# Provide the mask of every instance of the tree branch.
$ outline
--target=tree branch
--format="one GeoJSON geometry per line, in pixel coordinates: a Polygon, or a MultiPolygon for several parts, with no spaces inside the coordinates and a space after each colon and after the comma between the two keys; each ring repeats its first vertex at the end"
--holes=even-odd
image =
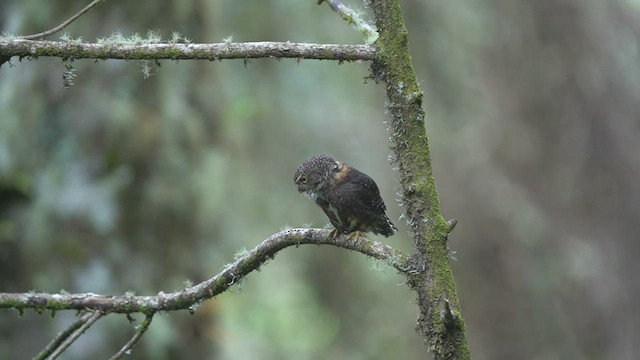
{"type": "Polygon", "coordinates": [[[363,19],[357,12],[346,6],[340,0],[319,0],[317,4],[327,3],[333,11],[340,15],[347,23],[355,28],[362,33],[365,37],[367,45],[376,41],[379,35],[374,26],[371,25],[363,19]]]}
{"type": "Polygon", "coordinates": [[[43,56],[58,57],[65,59],[113,59],[136,60],[157,60],[161,59],[180,60],[211,60],[234,59],[263,58],[287,58],[349,61],[362,60],[372,60],[376,52],[376,48],[370,45],[322,44],[280,42],[217,43],[207,44],[161,43],[149,44],[105,44],[55,41],[39,41],[19,39],[0,40],[0,58],[9,58],[14,56],[35,58],[43,56]]]}
{"type": "Polygon", "coordinates": [[[31,35],[22,36],[19,38],[27,40],[38,39],[55,33],[60,31],[84,14],[90,10],[104,0],[94,0],[84,8],[70,18],[65,21],[61,24],[56,27],[46,31],[39,33],[31,35]]]}
{"type": "Polygon", "coordinates": [[[117,352],[114,356],[109,359],[111,360],[115,360],[119,359],[126,354],[128,354],[141,337],[146,331],[151,323],[154,314],[147,314],[144,321],[139,325],[138,329],[131,339],[125,344],[121,350],[117,352]]]}
{"type": "Polygon", "coordinates": [[[106,313],[140,313],[151,314],[161,311],[192,309],[200,303],[221,293],[269,260],[274,258],[277,252],[287,247],[307,244],[330,245],[353,250],[383,261],[403,273],[415,272],[417,268],[411,258],[400,251],[378,242],[364,238],[350,239],[343,235],[336,238],[331,238],[327,229],[291,229],[282,231],[273,235],[232,263],[227,265],[221,272],[208,280],[178,292],[168,293],[161,292],[154,296],[135,296],[125,295],[117,296],[99,295],[91,293],[77,294],[17,293],[0,293],[0,309],[16,309],[20,311],[30,308],[38,311],[49,310],[78,310],[91,309],[106,313]]]}
{"type": "Polygon", "coordinates": [[[64,330],[58,333],[56,337],[37,355],[33,358],[37,360],[42,360],[46,358],[54,351],[71,335],[79,328],[87,322],[94,314],[87,312],[83,314],[78,319],[71,324],[64,330]]]}
{"type": "Polygon", "coordinates": [[[60,355],[87,330],[98,320],[104,315],[101,311],[97,311],[91,315],[83,324],[61,343],[59,345],[46,359],[54,360],[60,355]]]}

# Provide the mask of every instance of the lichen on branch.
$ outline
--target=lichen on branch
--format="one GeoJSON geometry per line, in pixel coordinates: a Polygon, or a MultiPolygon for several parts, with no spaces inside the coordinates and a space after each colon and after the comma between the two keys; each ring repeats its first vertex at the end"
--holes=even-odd
{"type": "Polygon", "coordinates": [[[306,59],[352,61],[373,59],[376,52],[376,47],[368,45],[334,44],[323,44],[280,42],[215,43],[211,44],[179,43],[120,43],[114,42],[86,43],[79,41],[36,41],[17,38],[0,38],[0,58],[20,57],[37,58],[42,56],[57,57],[64,59],[113,59],[136,60],[158,60],[162,59],[179,60],[211,60],[234,59],[267,58],[283,58],[306,59]]]}
{"type": "Polygon", "coordinates": [[[400,251],[378,242],[362,237],[358,239],[350,239],[346,236],[332,237],[328,229],[288,229],[274,234],[253,249],[243,254],[235,261],[227,265],[220,273],[205,281],[177,292],[167,293],[162,292],[152,296],[136,296],[128,294],[119,296],[99,295],[91,293],[75,294],[19,293],[0,293],[0,309],[15,309],[21,312],[29,308],[37,311],[84,310],[89,309],[107,313],[139,313],[152,314],[159,311],[188,310],[196,308],[198,304],[223,292],[275,256],[281,249],[305,244],[330,245],[356,251],[385,262],[399,271],[405,273],[415,268],[410,257],[400,251]]]}

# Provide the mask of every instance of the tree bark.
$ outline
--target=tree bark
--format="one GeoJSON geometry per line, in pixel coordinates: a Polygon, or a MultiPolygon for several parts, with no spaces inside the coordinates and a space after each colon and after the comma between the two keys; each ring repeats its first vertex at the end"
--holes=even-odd
{"type": "Polygon", "coordinates": [[[376,0],[372,4],[379,37],[376,43],[378,51],[372,65],[374,79],[385,83],[388,100],[387,108],[391,118],[391,142],[393,161],[399,170],[405,215],[418,252],[414,270],[409,276],[409,285],[417,294],[420,311],[417,328],[424,336],[430,350],[436,359],[470,359],[465,330],[465,326],[456,293],[455,283],[449,262],[448,235],[453,228],[442,216],[432,171],[428,140],[425,127],[425,114],[422,108],[423,95],[417,81],[408,46],[408,33],[404,25],[398,0],[376,0]]]}
{"type": "Polygon", "coordinates": [[[131,44],[117,43],[89,43],[70,41],[41,41],[18,39],[0,40],[0,59],[7,59],[14,56],[35,58],[43,56],[59,57],[63,59],[113,59],[136,60],[159,60],[163,59],[176,60],[212,60],[262,58],[287,58],[349,61],[362,60],[371,60],[376,52],[375,47],[368,45],[334,44],[321,44],[278,42],[219,43],[213,44],[155,43],[135,43],[131,44]]]}
{"type": "Polygon", "coordinates": [[[254,270],[275,257],[276,253],[287,247],[305,244],[330,245],[353,250],[383,261],[403,273],[411,268],[409,257],[402,252],[382,243],[364,238],[351,239],[346,236],[332,237],[327,229],[290,229],[276,233],[251,250],[242,255],[234,262],[226,266],[220,273],[201,283],[178,292],[168,293],[161,292],[157,295],[147,296],[123,295],[118,296],[100,295],[91,293],[75,294],[17,293],[0,293],[0,309],[15,309],[22,313],[26,309],[33,309],[37,311],[82,310],[89,309],[107,313],[139,313],[152,314],[160,311],[187,310],[194,311],[200,303],[223,292],[254,270]]]}

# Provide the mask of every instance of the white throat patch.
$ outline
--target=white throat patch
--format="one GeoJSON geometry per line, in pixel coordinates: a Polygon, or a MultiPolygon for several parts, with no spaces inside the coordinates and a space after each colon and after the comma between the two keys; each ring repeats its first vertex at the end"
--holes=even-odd
{"type": "Polygon", "coordinates": [[[303,194],[308,198],[313,201],[316,201],[317,197],[317,194],[314,192],[308,191],[303,194]]]}

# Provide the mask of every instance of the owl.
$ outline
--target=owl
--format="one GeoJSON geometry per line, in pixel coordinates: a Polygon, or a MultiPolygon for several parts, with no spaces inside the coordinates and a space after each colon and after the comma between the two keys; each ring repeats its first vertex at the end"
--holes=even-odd
{"type": "Polygon", "coordinates": [[[318,155],[309,159],[299,166],[294,175],[294,182],[297,186],[298,191],[317,203],[322,209],[336,229],[331,232],[333,236],[345,233],[357,238],[365,232],[371,232],[389,237],[397,230],[385,213],[386,207],[381,197],[377,186],[373,179],[356,169],[325,155],[318,155]]]}

